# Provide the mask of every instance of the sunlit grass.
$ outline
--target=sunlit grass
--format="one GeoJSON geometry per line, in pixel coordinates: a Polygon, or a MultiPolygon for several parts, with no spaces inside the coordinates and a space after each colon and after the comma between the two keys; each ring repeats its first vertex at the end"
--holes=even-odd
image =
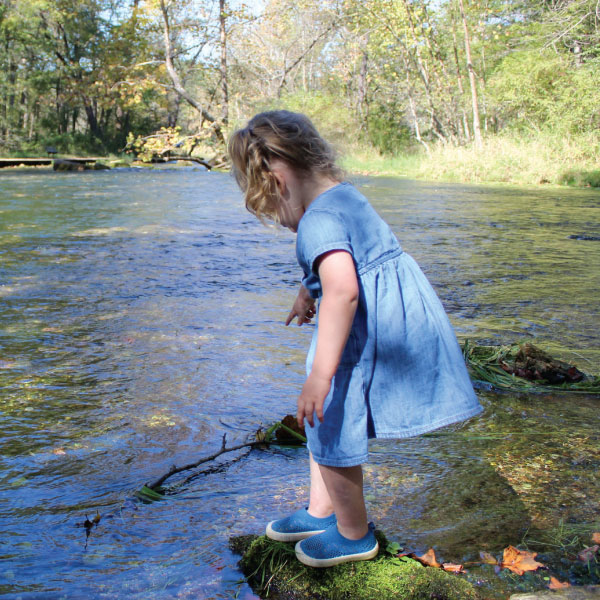
{"type": "Polygon", "coordinates": [[[568,136],[544,134],[529,135],[495,136],[484,139],[483,147],[479,150],[474,146],[433,145],[429,155],[423,150],[404,155],[392,157],[381,156],[376,150],[363,147],[351,148],[341,163],[350,173],[392,175],[425,180],[437,180],[467,183],[502,183],[524,185],[536,185],[543,184],[600,187],[600,175],[597,157],[600,153],[600,137],[593,135],[568,136]]]}
{"type": "Polygon", "coordinates": [[[365,145],[353,147],[345,152],[340,159],[340,165],[350,174],[355,173],[369,175],[382,175],[401,176],[413,178],[417,178],[417,173],[423,159],[421,155],[417,153],[400,155],[396,156],[382,155],[376,150],[365,145]]]}

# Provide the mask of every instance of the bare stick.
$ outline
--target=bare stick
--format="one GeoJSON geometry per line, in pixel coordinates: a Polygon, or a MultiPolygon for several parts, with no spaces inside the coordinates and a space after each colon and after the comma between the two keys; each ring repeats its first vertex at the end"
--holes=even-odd
{"type": "Polygon", "coordinates": [[[277,421],[264,430],[260,427],[255,434],[255,439],[228,448],[226,445],[226,434],[223,434],[221,449],[215,453],[209,456],[192,463],[179,467],[173,465],[169,471],[151,484],[146,484],[146,487],[154,491],[161,486],[161,484],[173,475],[188,470],[193,469],[204,463],[212,461],[224,453],[239,450],[245,448],[251,448],[270,443],[276,430],[282,428],[286,433],[300,442],[306,443],[306,438],[300,433],[292,429],[281,422],[277,421]]]}
{"type": "Polygon", "coordinates": [[[253,447],[264,443],[265,442],[253,441],[247,442],[227,448],[226,445],[226,434],[223,434],[222,445],[221,449],[212,455],[203,458],[194,463],[192,463],[179,467],[173,465],[169,471],[151,484],[146,484],[149,489],[156,490],[165,481],[173,475],[183,471],[195,468],[202,464],[213,460],[224,453],[239,450],[246,447],[253,447]]]}

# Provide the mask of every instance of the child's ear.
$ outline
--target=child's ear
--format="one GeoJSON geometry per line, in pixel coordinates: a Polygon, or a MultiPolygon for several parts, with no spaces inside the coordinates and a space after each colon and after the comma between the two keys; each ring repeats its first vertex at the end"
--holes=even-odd
{"type": "Polygon", "coordinates": [[[276,180],[278,189],[281,196],[285,195],[286,188],[286,184],[284,176],[279,172],[275,171],[271,172],[276,180]]]}
{"type": "Polygon", "coordinates": [[[271,169],[270,171],[273,177],[275,178],[279,192],[282,197],[284,196],[287,189],[287,186],[285,176],[283,170],[278,168],[276,163],[275,165],[271,165],[271,169]]]}

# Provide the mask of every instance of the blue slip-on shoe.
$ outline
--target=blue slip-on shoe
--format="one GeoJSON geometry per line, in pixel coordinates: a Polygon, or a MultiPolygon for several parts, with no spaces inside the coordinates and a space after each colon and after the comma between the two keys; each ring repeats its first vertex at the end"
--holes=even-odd
{"type": "Polygon", "coordinates": [[[270,522],[266,528],[266,536],[274,540],[286,542],[298,541],[317,534],[324,532],[328,527],[337,523],[335,514],[322,518],[318,518],[309,514],[307,509],[303,508],[284,518],[270,522]]]}
{"type": "Polygon", "coordinates": [[[299,561],[309,566],[316,567],[329,567],[346,562],[366,560],[373,558],[378,554],[379,546],[374,534],[374,524],[369,522],[369,530],[365,536],[357,540],[348,539],[341,535],[337,528],[337,524],[332,525],[324,532],[299,542],[295,546],[296,555],[299,561]]]}

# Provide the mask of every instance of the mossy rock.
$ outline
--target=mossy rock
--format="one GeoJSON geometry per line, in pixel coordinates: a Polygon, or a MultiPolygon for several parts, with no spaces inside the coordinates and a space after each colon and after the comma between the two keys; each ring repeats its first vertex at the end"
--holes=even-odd
{"type": "Polygon", "coordinates": [[[275,600],[371,600],[375,597],[379,600],[475,600],[479,597],[474,586],[457,575],[436,568],[424,567],[417,561],[407,558],[398,559],[389,555],[383,550],[388,543],[383,534],[376,532],[380,547],[379,555],[374,560],[342,564],[331,568],[319,569],[304,566],[295,557],[294,544],[277,542],[262,536],[241,536],[230,541],[230,546],[234,552],[242,554],[240,568],[257,594],[275,600]]]}

